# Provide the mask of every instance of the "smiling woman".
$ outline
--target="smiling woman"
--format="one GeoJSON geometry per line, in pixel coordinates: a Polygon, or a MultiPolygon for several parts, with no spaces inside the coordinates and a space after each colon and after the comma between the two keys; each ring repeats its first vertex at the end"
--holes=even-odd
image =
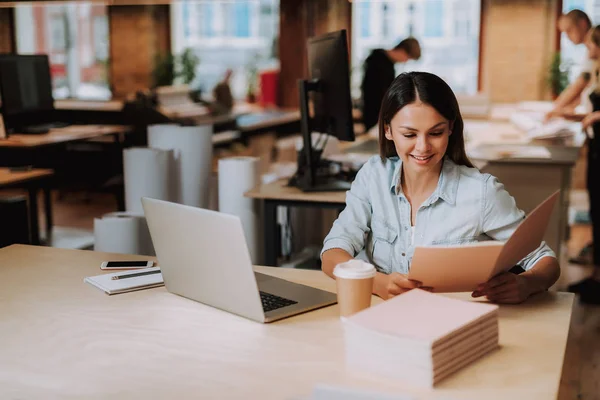
{"type": "MultiPolygon", "coordinates": [[[[524,218],[524,212],[516,207],[515,201],[496,178],[473,168],[465,153],[463,134],[463,122],[455,95],[447,84],[436,75],[424,72],[411,72],[399,75],[385,94],[382,104],[379,122],[380,155],[372,157],[359,171],[346,198],[346,206],[325,239],[322,254],[322,270],[331,277],[335,266],[358,255],[366,257],[378,270],[373,289],[373,293],[385,299],[422,285],[407,278],[415,246],[454,244],[490,240],[507,240],[524,218]]],[[[519,303],[534,293],[548,289],[559,277],[559,267],[555,255],[544,242],[538,248],[517,264],[526,271],[520,275],[503,273],[481,284],[474,297],[485,295],[489,300],[501,303],[519,303]]]]}

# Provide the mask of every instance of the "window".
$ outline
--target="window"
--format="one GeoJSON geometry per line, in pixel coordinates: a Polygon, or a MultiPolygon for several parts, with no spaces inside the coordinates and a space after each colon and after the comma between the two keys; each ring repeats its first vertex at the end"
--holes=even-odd
{"type": "Polygon", "coordinates": [[[106,62],[108,59],[109,36],[108,27],[108,17],[105,15],[98,15],[94,17],[93,28],[93,44],[95,59],[101,62],[106,62]]]}
{"type": "Polygon", "coordinates": [[[66,33],[65,31],[67,22],[64,17],[63,13],[54,13],[49,17],[50,33],[50,37],[49,46],[51,51],[61,52],[66,50],[66,33]]]}
{"type": "Polygon", "coordinates": [[[259,36],[267,38],[271,38],[277,35],[275,28],[278,26],[278,22],[273,21],[279,18],[279,15],[274,15],[274,10],[271,4],[267,3],[260,5],[260,14],[259,19],[266,22],[259,24],[259,36]]]}
{"type": "Polygon", "coordinates": [[[73,2],[56,5],[20,5],[15,8],[16,36],[17,50],[19,54],[48,54],[49,58],[53,87],[53,95],[55,99],[68,98],[93,99],[98,100],[109,99],[111,95],[107,78],[107,60],[109,51],[107,6],[101,4],[73,2]]]}
{"type": "Polygon", "coordinates": [[[469,0],[456,0],[453,5],[454,34],[455,36],[460,37],[465,37],[470,34],[471,26],[471,16],[469,12],[469,0]]]}
{"type": "MultiPolygon", "coordinates": [[[[567,38],[566,34],[562,33],[560,41],[560,48],[562,69],[569,72],[570,80],[574,80],[580,73],[581,64],[587,56],[587,51],[584,45],[575,45],[567,38]]],[[[592,26],[596,25],[600,19],[600,0],[564,0],[563,5],[563,13],[566,13],[574,9],[579,9],[585,12],[590,18],[592,22],[592,26]]]]}
{"type": "Polygon", "coordinates": [[[201,89],[203,98],[210,99],[214,87],[223,77],[227,69],[231,69],[233,73],[231,81],[232,94],[237,98],[244,98],[255,69],[279,68],[276,53],[279,28],[279,0],[212,0],[208,1],[188,0],[181,0],[170,4],[172,21],[173,54],[179,54],[190,47],[200,59],[195,81],[190,84],[194,89],[201,89]],[[191,13],[189,8],[194,8],[198,14],[191,13]]]}
{"type": "Polygon", "coordinates": [[[389,13],[388,14],[389,8],[387,3],[383,3],[382,6],[383,17],[382,22],[382,34],[387,37],[390,33],[390,21],[388,17],[389,13]]]}
{"type": "Polygon", "coordinates": [[[423,15],[424,19],[424,37],[442,37],[444,32],[443,33],[444,15],[444,6],[442,0],[426,0],[424,6],[424,11],[423,15]]]}
{"type": "Polygon", "coordinates": [[[234,16],[233,21],[235,21],[235,31],[234,35],[238,37],[250,37],[250,7],[248,3],[234,3],[234,16]]]}
{"type": "Polygon", "coordinates": [[[370,7],[372,5],[368,2],[362,2],[358,4],[359,12],[360,16],[359,21],[360,19],[360,37],[366,38],[370,36],[370,30],[371,25],[370,20],[370,7]]]}
{"type": "MultiPolygon", "coordinates": [[[[215,9],[214,4],[196,4],[199,10],[201,25],[200,24],[201,34],[204,37],[214,37],[215,35],[214,21],[215,15],[215,9]]],[[[185,22],[188,24],[188,25],[194,23],[189,20],[185,22]]]]}
{"type": "Polygon", "coordinates": [[[429,71],[443,78],[457,94],[473,94],[477,93],[479,63],[480,0],[396,0],[388,3],[385,18],[393,22],[387,32],[380,28],[381,22],[377,17],[371,21],[368,14],[376,4],[379,8],[382,0],[353,0],[353,27],[357,30],[353,36],[352,63],[352,73],[351,78],[354,98],[359,98],[363,69],[363,62],[373,49],[380,48],[391,49],[405,37],[414,36],[419,40],[422,50],[421,60],[397,65],[397,72],[413,70],[429,71]],[[370,33],[381,31],[381,36],[363,36],[363,29],[370,33]],[[366,28],[362,23],[367,23],[366,28]]]}

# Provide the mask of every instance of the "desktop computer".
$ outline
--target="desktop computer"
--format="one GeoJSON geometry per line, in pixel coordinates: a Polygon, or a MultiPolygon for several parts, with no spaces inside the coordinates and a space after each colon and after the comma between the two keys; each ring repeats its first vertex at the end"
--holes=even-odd
{"type": "Polygon", "coordinates": [[[54,120],[55,116],[54,101],[52,93],[52,85],[48,55],[28,55],[2,54],[0,58],[0,98],[1,110],[7,132],[16,131],[20,133],[42,134],[53,128],[67,126],[68,124],[54,120]]]}
{"type": "Polygon", "coordinates": [[[312,38],[308,40],[309,79],[298,81],[299,89],[301,120],[301,129],[303,140],[303,147],[298,157],[298,171],[289,184],[299,187],[302,191],[327,191],[348,190],[351,184],[350,180],[330,172],[330,163],[321,158],[323,148],[313,146],[312,133],[317,132],[323,135],[331,135],[342,141],[354,141],[355,137],[353,128],[352,103],[350,88],[348,44],[346,30],[341,30],[312,38]]]}

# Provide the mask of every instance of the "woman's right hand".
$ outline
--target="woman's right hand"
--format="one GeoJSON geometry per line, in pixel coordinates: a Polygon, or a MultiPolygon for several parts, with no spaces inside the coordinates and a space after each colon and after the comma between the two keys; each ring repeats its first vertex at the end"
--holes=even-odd
{"type": "Polygon", "coordinates": [[[584,130],[591,126],[600,121],[600,112],[596,111],[589,114],[582,120],[582,129],[584,130]]]}
{"type": "Polygon", "coordinates": [[[374,294],[386,300],[415,288],[422,288],[421,282],[408,279],[406,275],[395,272],[389,274],[377,273],[374,284],[374,294]]]}

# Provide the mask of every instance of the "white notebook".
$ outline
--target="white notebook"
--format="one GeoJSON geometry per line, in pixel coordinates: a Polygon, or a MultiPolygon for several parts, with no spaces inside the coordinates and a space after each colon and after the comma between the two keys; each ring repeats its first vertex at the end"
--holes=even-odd
{"type": "Polygon", "coordinates": [[[165,285],[159,267],[148,268],[104,274],[85,278],[84,282],[88,283],[110,295],[140,290],[156,287],[165,285]]]}

